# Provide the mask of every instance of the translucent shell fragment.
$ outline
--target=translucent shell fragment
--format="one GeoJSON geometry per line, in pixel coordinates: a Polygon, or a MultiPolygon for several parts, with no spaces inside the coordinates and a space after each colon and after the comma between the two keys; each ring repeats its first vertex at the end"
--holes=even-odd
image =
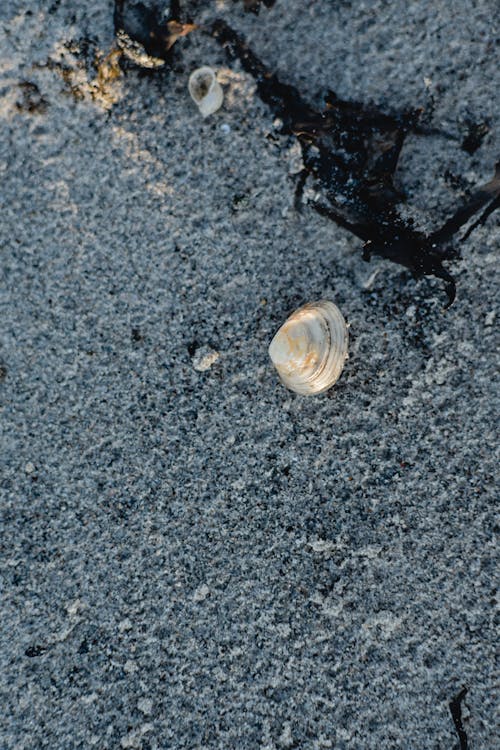
{"type": "Polygon", "coordinates": [[[215,112],[221,107],[223,100],[223,91],[221,86],[217,80],[215,71],[209,67],[205,66],[194,70],[190,76],[188,84],[189,92],[193,100],[197,105],[203,117],[206,117],[215,112]]]}

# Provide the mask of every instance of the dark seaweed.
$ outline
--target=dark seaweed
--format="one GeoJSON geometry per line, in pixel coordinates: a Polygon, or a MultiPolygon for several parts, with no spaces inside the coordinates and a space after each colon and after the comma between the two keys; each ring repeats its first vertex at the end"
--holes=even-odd
{"type": "Polygon", "coordinates": [[[445,223],[442,227],[431,235],[430,239],[437,244],[449,241],[459,230],[465,224],[488,203],[489,204],[486,209],[476,222],[470,227],[462,239],[466,239],[476,227],[483,223],[490,214],[499,207],[500,191],[500,162],[496,165],[495,174],[491,181],[476,189],[468,198],[445,223]]]}
{"type": "Polygon", "coordinates": [[[450,701],[449,706],[454,724],[459,740],[459,750],[468,750],[468,740],[467,735],[463,727],[462,718],[462,709],[461,704],[467,693],[467,688],[464,688],[450,701]]]}
{"type": "MultiPolygon", "coordinates": [[[[114,23],[117,40],[124,51],[131,59],[140,64],[140,54],[144,53],[152,59],[172,63],[172,49],[176,40],[194,29],[194,25],[181,23],[180,18],[181,11],[179,0],[173,0],[169,3],[161,3],[156,0],[148,0],[144,3],[137,0],[115,0],[114,9],[114,23]]],[[[146,67],[152,66],[146,63],[146,67]]]]}
{"type": "Polygon", "coordinates": [[[471,155],[475,153],[481,145],[489,130],[488,124],[484,123],[470,123],[468,127],[468,132],[461,145],[462,149],[471,155]]]}
{"type": "Polygon", "coordinates": [[[449,305],[453,302],[456,292],[455,281],[443,263],[459,256],[451,241],[460,228],[485,206],[490,203],[475,226],[483,222],[498,205],[500,186],[498,171],[490,182],[478,188],[440,229],[429,235],[414,227],[412,220],[403,220],[396,206],[405,198],[394,186],[394,175],[405,138],[410,132],[425,135],[437,133],[420,123],[421,110],[389,114],[358,102],[342,100],[329,91],[322,112],[315,109],[294,86],[284,83],[261,62],[237,33],[222,20],[216,20],[211,27],[211,34],[255,79],[259,96],[282,122],[281,133],[296,136],[301,146],[304,171],[299,177],[296,196],[298,202],[308,176],[312,176],[322,188],[324,200],[312,204],[316,211],[350,231],[364,241],[363,258],[368,261],[373,254],[407,267],[415,277],[434,276],[444,280],[449,305]]]}
{"type": "Polygon", "coordinates": [[[276,0],[243,0],[244,7],[247,12],[251,12],[255,14],[259,13],[262,2],[267,8],[271,8],[275,4],[276,0]]]}
{"type": "MultiPolygon", "coordinates": [[[[434,276],[444,281],[449,305],[453,302],[456,292],[455,281],[443,263],[458,257],[458,252],[453,242],[455,235],[475,214],[484,209],[478,220],[470,226],[462,241],[500,205],[500,182],[498,169],[491,181],[473,191],[441,228],[428,234],[414,226],[413,219],[405,220],[398,209],[405,196],[394,185],[394,176],[406,136],[411,132],[424,136],[439,134],[445,138],[450,135],[424,125],[425,114],[421,109],[390,114],[359,102],[339,99],[332,91],[328,92],[323,110],[316,109],[293,85],[284,83],[264,65],[250,49],[242,37],[222,20],[216,20],[207,31],[255,78],[259,95],[281,121],[281,133],[298,138],[302,150],[303,170],[298,177],[295,197],[296,207],[300,208],[307,178],[311,176],[321,188],[322,200],[311,204],[316,211],[354,234],[363,241],[363,259],[369,261],[374,254],[408,268],[416,278],[434,276]]],[[[114,21],[118,42],[127,55],[140,66],[153,67],[159,62],[171,62],[174,42],[195,28],[194,24],[181,22],[180,0],[172,0],[166,7],[157,0],[115,0],[114,21]]],[[[488,130],[486,124],[471,126],[461,147],[473,154],[488,130]]],[[[244,0],[245,9],[258,13],[262,1],[270,8],[275,0],[244,0]]]]}
{"type": "Polygon", "coordinates": [[[25,650],[25,655],[29,657],[29,658],[33,658],[41,655],[47,650],[47,646],[41,645],[33,645],[25,650]]]}
{"type": "MultiPolygon", "coordinates": [[[[124,32],[135,42],[142,46],[148,55],[161,59],[165,59],[169,33],[166,27],[165,18],[162,14],[158,5],[152,3],[147,5],[142,2],[137,2],[133,0],[115,0],[114,15],[115,33],[124,32]]],[[[176,11],[179,11],[178,3],[174,3],[174,7],[169,9],[168,16],[172,18],[178,18],[176,11]]]]}

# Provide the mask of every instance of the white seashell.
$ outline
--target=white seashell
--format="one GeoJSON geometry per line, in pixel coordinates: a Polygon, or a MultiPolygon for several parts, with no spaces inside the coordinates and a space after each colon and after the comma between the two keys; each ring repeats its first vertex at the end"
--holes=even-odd
{"type": "Polygon", "coordinates": [[[223,100],[223,90],[216,77],[216,73],[210,67],[204,66],[193,71],[189,78],[188,86],[190,95],[197,105],[203,117],[206,117],[215,112],[221,107],[223,100]]]}
{"type": "Polygon", "coordinates": [[[339,378],[348,355],[348,332],[344,318],[336,305],[326,299],[309,303],[292,313],[275,335],[269,347],[269,355],[283,383],[291,390],[304,395],[310,395],[320,393],[331,387],[339,378]]]}

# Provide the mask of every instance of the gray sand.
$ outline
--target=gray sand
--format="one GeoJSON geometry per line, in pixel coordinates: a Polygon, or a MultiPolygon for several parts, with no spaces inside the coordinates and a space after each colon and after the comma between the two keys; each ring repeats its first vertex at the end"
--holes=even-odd
{"type": "MultiPolygon", "coordinates": [[[[276,135],[271,112],[256,96],[254,82],[209,39],[197,34],[180,41],[175,72],[144,73],[131,68],[113,80],[112,62],[100,85],[89,57],[110,52],[113,41],[111,0],[46,2],[3,0],[0,6],[1,340],[1,492],[0,749],[8,750],[141,748],[145,750],[392,750],[449,750],[460,747],[448,703],[466,686],[462,720],[472,750],[493,750],[499,746],[495,713],[494,547],[496,251],[500,225],[495,214],[462,247],[462,260],[452,264],[458,283],[458,301],[444,313],[445,295],[438,280],[414,281],[406,270],[379,259],[363,263],[359,241],[305,207],[300,215],[293,210],[294,141],[276,135]],[[350,324],[350,359],[336,388],[310,400],[282,388],[267,358],[267,345],[277,327],[300,303],[323,296],[337,302],[350,324]],[[187,93],[188,73],[202,63],[217,67],[226,94],[223,109],[203,122],[187,93]],[[94,40],[85,59],[85,38],[94,40]]],[[[439,226],[469,188],[490,179],[498,152],[498,14],[495,0],[404,0],[349,3],[282,0],[256,18],[236,3],[215,1],[221,15],[246,36],[262,59],[313,99],[328,86],[345,98],[373,101],[386,110],[436,104],[433,123],[463,137],[470,121],[489,123],[490,131],[474,156],[442,137],[410,137],[397,173],[420,227],[439,226]]]]}

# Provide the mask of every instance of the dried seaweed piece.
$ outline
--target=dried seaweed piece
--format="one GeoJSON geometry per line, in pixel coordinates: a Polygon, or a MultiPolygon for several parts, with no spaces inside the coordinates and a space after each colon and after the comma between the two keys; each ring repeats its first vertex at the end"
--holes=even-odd
{"type": "Polygon", "coordinates": [[[468,153],[472,155],[478,150],[489,130],[489,126],[485,122],[481,123],[469,123],[467,134],[462,143],[461,148],[468,153]]]}
{"type": "Polygon", "coordinates": [[[497,178],[476,191],[443,227],[429,236],[414,228],[412,220],[406,221],[398,213],[397,204],[404,198],[394,185],[393,179],[404,140],[409,132],[428,134],[435,131],[426,130],[419,123],[420,110],[392,114],[387,114],[358,102],[343,101],[329,91],[324,111],[318,111],[307,102],[296,88],[282,82],[261,62],[237,33],[222,20],[216,20],[210,29],[213,37],[225,47],[231,57],[239,59],[244,69],[254,77],[259,95],[281,121],[283,133],[296,136],[301,146],[304,171],[299,177],[296,198],[300,195],[308,176],[312,175],[323,189],[324,201],[312,205],[317,211],[353,233],[364,241],[363,259],[368,260],[374,254],[407,267],[415,277],[434,276],[444,280],[449,306],[455,298],[456,289],[454,280],[442,263],[458,256],[454,247],[448,244],[457,230],[488,202],[492,202],[484,217],[495,208],[499,192],[497,178]]]}
{"type": "Polygon", "coordinates": [[[477,188],[468,198],[445,223],[442,227],[431,235],[431,240],[435,243],[442,243],[448,241],[477,213],[486,205],[490,203],[484,212],[475,223],[471,226],[462,239],[462,241],[467,238],[476,227],[482,224],[491,213],[499,207],[500,195],[500,161],[496,166],[494,177],[487,183],[477,188]]]}
{"type": "Polygon", "coordinates": [[[41,69],[46,68],[57,73],[62,79],[65,85],[64,91],[72,96],[76,102],[89,98],[108,111],[121,97],[120,79],[122,72],[119,64],[122,56],[122,51],[115,48],[106,53],[99,49],[92,39],[84,38],[70,40],[62,45],[62,54],[57,55],[57,60],[49,57],[45,63],[36,63],[33,67],[41,69]]]}
{"type": "Polygon", "coordinates": [[[480,216],[469,228],[466,232],[461,239],[461,241],[465,241],[476,228],[484,224],[488,217],[496,210],[500,208],[500,194],[498,194],[495,199],[491,202],[480,216]]]}
{"type": "Polygon", "coordinates": [[[141,67],[152,68],[160,67],[171,60],[171,50],[177,39],[188,34],[196,28],[195,24],[181,23],[179,19],[180,7],[178,0],[173,0],[169,3],[160,3],[155,0],[148,0],[144,3],[137,0],[115,0],[114,13],[115,32],[118,44],[128,58],[141,67]]]}
{"type": "Polygon", "coordinates": [[[459,740],[460,750],[468,750],[468,738],[463,726],[462,715],[462,708],[461,704],[467,693],[467,688],[464,687],[450,702],[449,705],[450,712],[452,716],[453,721],[459,740]]]}

